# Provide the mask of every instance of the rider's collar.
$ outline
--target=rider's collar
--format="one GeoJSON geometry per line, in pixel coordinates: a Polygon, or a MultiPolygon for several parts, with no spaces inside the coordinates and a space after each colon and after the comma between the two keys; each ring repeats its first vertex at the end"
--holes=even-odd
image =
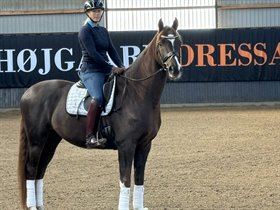
{"type": "Polygon", "coordinates": [[[92,20],[88,18],[87,23],[93,28],[98,26],[98,24],[93,22],[92,20]]]}

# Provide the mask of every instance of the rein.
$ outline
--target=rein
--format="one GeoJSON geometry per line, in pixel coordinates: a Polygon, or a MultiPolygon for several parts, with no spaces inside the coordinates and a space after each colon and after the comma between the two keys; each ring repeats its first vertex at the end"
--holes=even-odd
{"type": "Polygon", "coordinates": [[[129,77],[125,75],[119,75],[121,74],[116,75],[118,76],[125,79],[125,85],[122,92],[121,101],[121,105],[120,103],[119,107],[115,108],[116,109],[112,110],[116,112],[121,109],[123,103],[123,99],[127,88],[127,80],[133,81],[135,82],[139,82],[144,81],[154,76],[160,72],[167,69],[163,68],[160,68],[160,69],[148,76],[143,78],[139,78],[139,79],[129,77]]]}
{"type": "Polygon", "coordinates": [[[154,76],[160,72],[167,69],[163,68],[160,68],[160,69],[150,75],[146,77],[137,79],[138,78],[132,78],[125,75],[117,75],[128,80],[136,82],[144,81],[154,76]]]}
{"type": "Polygon", "coordinates": [[[170,59],[176,56],[176,53],[172,51],[172,52],[167,53],[167,55],[163,58],[160,54],[160,57],[164,66],[164,67],[161,68],[155,72],[150,75],[143,78],[138,78],[140,79],[134,78],[132,78],[125,75],[117,75],[128,80],[136,82],[144,81],[154,76],[160,72],[164,70],[167,71],[166,67],[165,66],[165,62],[166,62],[170,59]]]}

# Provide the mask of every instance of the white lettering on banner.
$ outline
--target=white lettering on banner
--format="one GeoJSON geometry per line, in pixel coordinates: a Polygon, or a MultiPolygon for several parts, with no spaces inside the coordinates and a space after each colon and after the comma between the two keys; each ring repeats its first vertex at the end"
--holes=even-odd
{"type": "Polygon", "coordinates": [[[123,63],[125,67],[128,67],[130,63],[129,64],[130,57],[132,60],[132,62],[135,61],[140,52],[140,48],[136,46],[121,46],[119,47],[123,49],[123,63]],[[130,48],[132,52],[132,54],[129,54],[130,48]]]}
{"type": "MultiPolygon", "coordinates": [[[[53,48],[43,48],[41,49],[23,49],[17,53],[15,49],[0,49],[0,73],[14,73],[18,72],[29,73],[36,71],[41,75],[45,75],[49,74],[53,65],[60,71],[65,72],[73,70],[79,71],[81,68],[83,58],[77,58],[77,56],[73,55],[73,48],[61,48],[54,52],[53,48]],[[67,60],[63,59],[65,54],[70,55],[71,59],[67,60]],[[16,58],[16,63],[13,62],[16,58]],[[77,59],[79,59],[79,64],[77,60],[77,59]],[[77,62],[77,66],[74,64],[77,62]]],[[[125,67],[128,67],[131,63],[135,61],[141,51],[140,47],[136,46],[119,46],[122,50],[123,63],[125,67]]],[[[146,44],[141,47],[146,48],[147,46],[146,44]]]]}
{"type": "MultiPolygon", "coordinates": [[[[125,67],[127,67],[136,60],[138,55],[139,55],[141,51],[139,47],[137,46],[121,46],[119,47],[123,49],[123,63],[125,67]],[[132,53],[130,56],[129,52],[132,51],[132,53]]],[[[148,45],[142,45],[145,49],[148,45]]]]}
{"type": "Polygon", "coordinates": [[[25,49],[21,51],[20,52],[17,57],[17,63],[19,68],[18,73],[19,71],[28,72],[32,72],[35,68],[37,64],[37,57],[35,53],[36,52],[36,48],[34,51],[29,49],[25,49]],[[29,62],[30,60],[30,69],[27,70],[25,67],[26,63],[29,62]],[[26,51],[28,54],[28,56],[26,60],[24,59],[24,55],[26,51]]]}
{"type": "Polygon", "coordinates": [[[81,70],[81,68],[83,57],[81,57],[80,62],[77,69],[75,70],[77,71],[81,70]]]}
{"type": "MultiPolygon", "coordinates": [[[[20,72],[29,73],[34,71],[38,64],[44,64],[43,68],[38,68],[38,73],[41,75],[46,75],[50,72],[52,60],[51,55],[52,48],[44,48],[39,50],[35,49],[34,50],[30,49],[24,49],[19,52],[17,56],[17,62],[18,70],[14,70],[14,59],[15,49],[0,49],[0,73],[13,73],[20,72]],[[38,62],[38,57],[37,57],[40,52],[44,52],[43,53],[44,58],[38,62]],[[2,55],[6,52],[6,56],[2,55]]],[[[65,52],[69,53],[73,57],[73,48],[60,48],[55,54],[54,59],[54,63],[57,68],[61,71],[71,71],[74,67],[75,61],[62,61],[62,53],[65,52]],[[66,68],[62,68],[63,64],[66,64],[66,68]]]]}
{"type": "Polygon", "coordinates": [[[15,49],[5,49],[7,50],[0,50],[0,73],[5,72],[3,71],[7,72],[12,73],[12,72],[16,72],[13,68],[13,51],[14,53],[15,49]],[[2,62],[6,62],[7,64],[7,70],[5,71],[6,70],[2,70],[1,66],[2,62]],[[3,51],[5,51],[7,54],[7,59],[2,59],[2,56],[1,56],[3,51]]]}
{"type": "Polygon", "coordinates": [[[39,74],[44,75],[48,74],[50,70],[50,53],[52,49],[53,48],[44,48],[46,49],[41,49],[44,53],[44,65],[45,63],[44,67],[46,68],[42,69],[44,68],[41,68],[38,70],[39,74]]]}
{"type": "Polygon", "coordinates": [[[55,55],[55,63],[58,69],[60,69],[62,71],[68,71],[72,69],[74,65],[75,62],[73,61],[66,61],[63,63],[67,64],[67,68],[65,69],[62,68],[62,64],[61,53],[64,49],[65,50],[69,52],[71,56],[73,55],[73,51],[72,48],[68,49],[69,48],[63,48],[59,50],[58,50],[56,54],[55,55]]]}

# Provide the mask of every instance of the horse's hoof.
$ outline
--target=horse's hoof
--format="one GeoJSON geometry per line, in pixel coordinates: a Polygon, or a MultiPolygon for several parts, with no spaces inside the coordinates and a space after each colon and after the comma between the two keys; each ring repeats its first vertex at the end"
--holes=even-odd
{"type": "Polygon", "coordinates": [[[35,207],[30,207],[29,210],[39,210],[35,207]]]}
{"type": "Polygon", "coordinates": [[[39,206],[41,207],[37,207],[37,210],[45,210],[44,206],[39,206]]]}

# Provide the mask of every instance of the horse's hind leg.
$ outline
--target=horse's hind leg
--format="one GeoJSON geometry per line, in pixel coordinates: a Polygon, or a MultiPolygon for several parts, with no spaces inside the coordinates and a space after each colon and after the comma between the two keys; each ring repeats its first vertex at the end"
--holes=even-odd
{"type": "Polygon", "coordinates": [[[43,138],[37,135],[29,135],[28,137],[27,154],[25,166],[26,189],[26,206],[31,209],[36,209],[36,183],[37,185],[36,180],[38,168],[42,152],[44,148],[44,146],[47,140],[47,136],[43,138]]]}
{"type": "Polygon", "coordinates": [[[47,167],[49,163],[52,159],[54,155],[56,149],[62,138],[57,134],[54,131],[49,134],[47,141],[44,146],[41,156],[38,168],[37,173],[36,179],[41,179],[43,178],[47,167]]]}
{"type": "Polygon", "coordinates": [[[43,209],[43,177],[48,164],[51,160],[54,154],[55,150],[61,139],[56,133],[48,131],[51,133],[47,134],[45,133],[44,137],[36,135],[30,135],[29,140],[28,154],[26,164],[26,187],[27,191],[26,200],[27,207],[31,208],[30,209],[38,207],[38,209],[43,209]]]}
{"type": "Polygon", "coordinates": [[[46,170],[49,163],[52,159],[54,155],[56,149],[61,140],[61,137],[54,132],[54,131],[49,134],[47,142],[46,142],[42,152],[41,155],[40,161],[38,166],[35,184],[36,198],[36,205],[38,210],[42,210],[44,209],[43,198],[43,178],[46,170]]]}

